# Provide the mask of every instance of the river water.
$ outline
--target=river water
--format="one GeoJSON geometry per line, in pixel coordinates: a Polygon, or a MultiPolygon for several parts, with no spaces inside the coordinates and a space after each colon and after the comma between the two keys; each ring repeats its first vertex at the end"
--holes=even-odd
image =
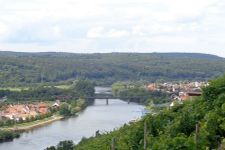
{"type": "MultiPolygon", "coordinates": [[[[107,105],[105,100],[96,99],[93,105],[89,106],[82,112],[76,117],[71,118],[58,121],[48,125],[21,134],[21,137],[10,142],[0,143],[0,150],[42,150],[49,146],[57,145],[59,141],[68,140],[72,140],[77,144],[83,137],[87,137],[94,136],[96,131],[99,130],[102,132],[110,131],[117,128],[121,127],[125,123],[140,118],[144,109],[144,107],[140,105],[133,103],[128,104],[128,103],[118,99],[109,99],[109,105],[107,105]]],[[[99,93],[100,89],[104,94],[104,88],[96,88],[96,92],[99,93]]],[[[109,88],[105,88],[105,92],[108,92],[109,88]]]]}

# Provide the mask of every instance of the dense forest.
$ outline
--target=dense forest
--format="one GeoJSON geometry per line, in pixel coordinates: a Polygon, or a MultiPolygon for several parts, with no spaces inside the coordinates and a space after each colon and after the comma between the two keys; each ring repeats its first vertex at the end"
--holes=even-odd
{"type": "Polygon", "coordinates": [[[195,99],[187,101],[183,104],[178,104],[171,108],[163,110],[155,114],[149,114],[137,122],[133,122],[125,125],[118,130],[108,133],[104,133],[87,139],[83,138],[81,142],[73,147],[73,143],[69,141],[60,142],[58,146],[49,147],[48,150],[57,150],[67,148],[67,150],[73,149],[78,150],[110,150],[113,142],[114,149],[119,150],[140,150],[144,149],[144,141],[146,141],[146,149],[157,150],[195,150],[218,149],[225,149],[225,76],[210,82],[210,86],[203,89],[203,95],[195,99]],[[144,130],[146,134],[144,135],[144,130]]]}
{"type": "Polygon", "coordinates": [[[144,83],[135,81],[136,82],[115,82],[112,86],[112,92],[113,96],[118,97],[119,97],[124,100],[131,102],[135,102],[140,103],[146,105],[151,104],[149,103],[157,104],[170,102],[171,100],[170,94],[166,93],[167,92],[155,91],[151,91],[147,89],[146,88],[144,83]]]}
{"type": "Polygon", "coordinates": [[[76,79],[78,80],[74,80],[73,84],[72,84],[67,88],[61,88],[53,86],[42,86],[30,88],[23,90],[16,91],[5,89],[0,89],[0,98],[5,97],[7,97],[7,101],[5,102],[12,102],[25,101],[23,102],[32,101],[53,101],[57,99],[61,100],[62,101],[68,101],[72,99],[86,98],[93,97],[95,92],[94,86],[95,87],[94,83],[86,79],[76,79]]]}
{"type": "Polygon", "coordinates": [[[151,81],[180,80],[206,80],[221,75],[225,72],[225,59],[217,56],[204,54],[180,53],[148,53],[144,54],[138,53],[129,53],[85,54],[59,53],[27,53],[5,52],[0,52],[0,87],[29,86],[33,86],[39,83],[56,83],[68,81],[81,77],[85,77],[94,81],[98,84],[106,84],[110,85],[116,81],[141,80],[151,81]]]}

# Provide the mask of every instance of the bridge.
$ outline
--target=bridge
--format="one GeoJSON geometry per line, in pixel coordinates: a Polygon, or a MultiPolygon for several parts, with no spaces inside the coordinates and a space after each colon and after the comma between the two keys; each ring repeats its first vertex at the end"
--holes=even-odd
{"type": "MultiPolygon", "coordinates": [[[[142,96],[133,96],[135,97],[129,96],[114,96],[111,94],[95,94],[95,95],[87,97],[82,97],[85,99],[91,102],[93,102],[94,99],[99,99],[104,100],[106,101],[106,105],[109,105],[109,101],[113,99],[120,99],[126,101],[127,101],[128,105],[131,102],[135,102],[142,103],[144,102],[143,99],[146,99],[150,97],[142,96]]],[[[41,100],[26,100],[22,101],[18,101],[13,103],[26,103],[37,102],[41,102],[41,100]]],[[[68,100],[70,99],[58,98],[62,100],[60,101],[70,101],[68,100]]],[[[71,97],[74,99],[78,99],[81,97],[71,97]]]]}
{"type": "Polygon", "coordinates": [[[84,98],[92,100],[95,99],[101,99],[106,101],[106,105],[108,105],[110,100],[115,99],[119,99],[127,101],[128,105],[130,102],[141,102],[139,103],[143,102],[142,100],[150,97],[142,96],[137,96],[133,97],[129,96],[121,96],[123,97],[119,96],[114,96],[110,94],[96,94],[92,97],[86,97],[84,98]]]}

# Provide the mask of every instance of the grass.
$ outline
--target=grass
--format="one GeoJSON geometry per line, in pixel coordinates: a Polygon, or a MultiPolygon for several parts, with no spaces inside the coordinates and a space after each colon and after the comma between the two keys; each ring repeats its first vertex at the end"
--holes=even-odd
{"type": "Polygon", "coordinates": [[[4,88],[0,88],[0,90],[4,90],[15,91],[15,92],[24,90],[28,90],[28,88],[26,87],[8,87],[4,88]]]}
{"type": "MultiPolygon", "coordinates": [[[[71,88],[71,85],[61,84],[63,85],[54,85],[53,87],[60,89],[67,89],[71,88]]],[[[45,86],[43,87],[52,87],[47,85],[45,86]]]]}
{"type": "Polygon", "coordinates": [[[12,126],[4,127],[0,128],[4,130],[9,130],[22,131],[29,130],[37,127],[41,127],[42,126],[53,122],[59,120],[63,119],[64,117],[60,115],[55,115],[53,116],[39,120],[34,121],[25,123],[17,124],[12,126]]]}
{"type": "Polygon", "coordinates": [[[68,89],[72,86],[70,85],[58,85],[54,87],[57,87],[55,88],[64,89],[68,89]]]}
{"type": "MultiPolygon", "coordinates": [[[[19,92],[23,90],[27,90],[30,88],[26,87],[0,87],[0,90],[7,90],[17,92],[19,92]]],[[[69,85],[64,84],[60,85],[53,86],[60,89],[68,89],[72,86],[70,85],[69,85]]],[[[49,86],[44,86],[47,87],[51,87],[49,86]]]]}

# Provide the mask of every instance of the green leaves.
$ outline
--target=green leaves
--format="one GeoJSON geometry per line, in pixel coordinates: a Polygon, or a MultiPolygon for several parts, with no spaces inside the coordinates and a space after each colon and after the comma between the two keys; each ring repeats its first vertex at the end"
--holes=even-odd
{"type": "Polygon", "coordinates": [[[156,150],[195,150],[196,148],[200,150],[211,149],[216,149],[222,142],[221,147],[224,147],[225,125],[225,93],[224,89],[225,85],[225,76],[211,82],[210,86],[205,88],[203,97],[200,97],[192,101],[188,101],[183,104],[168,110],[168,109],[163,110],[157,114],[153,115],[150,114],[144,117],[141,121],[126,125],[118,130],[107,134],[105,134],[100,137],[87,139],[74,147],[77,150],[91,149],[97,145],[101,145],[103,148],[100,147],[99,150],[105,150],[110,141],[111,137],[116,137],[117,141],[116,145],[118,149],[125,150],[131,149],[136,150],[143,150],[143,136],[144,122],[147,122],[147,149],[156,150]],[[197,122],[199,125],[199,132],[195,133],[195,126],[197,122]],[[198,137],[195,142],[196,133],[198,137]]]}
{"type": "Polygon", "coordinates": [[[18,133],[14,131],[12,131],[0,130],[0,142],[8,141],[9,140],[13,140],[13,138],[16,138],[20,136],[19,133],[18,133]]]}
{"type": "Polygon", "coordinates": [[[73,150],[73,141],[61,141],[56,147],[52,146],[45,149],[46,150],[73,150]]]}
{"type": "Polygon", "coordinates": [[[90,97],[94,96],[95,91],[94,87],[94,83],[87,79],[78,79],[77,81],[76,79],[71,89],[72,90],[77,91],[75,92],[79,93],[79,97],[83,98],[86,97],[90,97]]]}
{"type": "Polygon", "coordinates": [[[165,93],[157,91],[155,91],[153,92],[148,90],[143,86],[146,84],[141,81],[139,82],[131,82],[126,81],[128,82],[117,82],[112,85],[112,91],[114,96],[120,97],[124,100],[130,100],[128,101],[138,102],[143,104],[147,104],[152,101],[155,103],[164,103],[169,101],[169,96],[165,93]]]}
{"type": "Polygon", "coordinates": [[[191,54],[187,56],[187,54],[144,54],[117,53],[105,54],[73,54],[61,53],[56,55],[53,53],[33,54],[19,53],[4,54],[8,52],[1,52],[0,57],[0,86],[8,87],[21,86],[33,86],[39,83],[54,83],[76,79],[80,77],[84,77],[97,82],[100,84],[107,84],[109,85],[116,81],[139,80],[145,80],[153,82],[157,81],[186,80],[206,80],[215,76],[222,75],[225,71],[225,60],[218,57],[210,56],[205,57],[203,54],[191,54]]]}

